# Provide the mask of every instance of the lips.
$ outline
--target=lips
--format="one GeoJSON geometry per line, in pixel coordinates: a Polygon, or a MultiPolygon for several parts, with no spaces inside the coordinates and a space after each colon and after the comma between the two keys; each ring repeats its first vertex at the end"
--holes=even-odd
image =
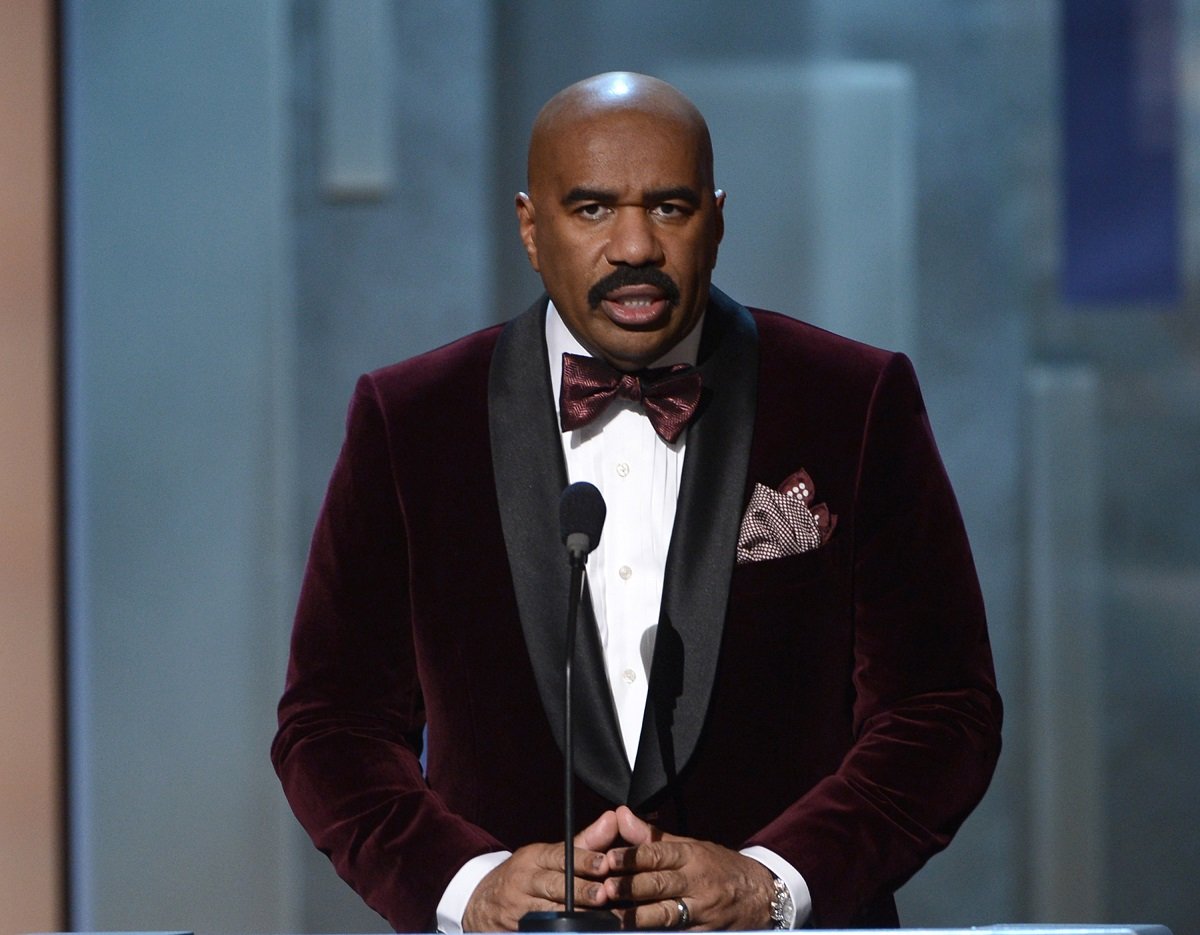
{"type": "Polygon", "coordinates": [[[616,324],[623,327],[643,327],[654,324],[668,312],[670,304],[668,297],[659,289],[653,286],[644,284],[621,287],[610,291],[603,296],[600,306],[605,315],[616,324]]]}
{"type": "Polygon", "coordinates": [[[598,310],[616,325],[627,328],[652,327],[658,324],[669,314],[671,306],[678,303],[680,296],[679,288],[672,278],[661,270],[650,266],[642,267],[619,266],[589,289],[587,297],[589,307],[598,310]]]}

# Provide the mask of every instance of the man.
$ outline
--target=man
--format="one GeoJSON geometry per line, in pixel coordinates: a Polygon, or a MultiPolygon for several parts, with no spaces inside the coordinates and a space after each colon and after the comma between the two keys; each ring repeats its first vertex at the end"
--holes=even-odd
{"type": "Polygon", "coordinates": [[[538,115],[529,146],[529,192],[516,197],[521,239],[549,294],[519,318],[361,379],[309,557],[273,758],[296,815],[346,880],[398,929],[509,930],[526,911],[561,907],[565,897],[561,842],[561,672],[569,573],[557,532],[558,496],[568,481],[591,480],[603,489],[610,515],[589,565],[589,593],[576,661],[576,809],[584,828],[575,839],[576,905],[612,910],[615,928],[752,928],[897,924],[892,893],[951,837],[986,789],[999,751],[1000,713],[976,572],[908,361],[771,313],[746,310],[709,285],[722,233],[724,194],[713,186],[711,143],[702,116],[677,90],[655,79],[621,72],[588,79],[559,92],[538,115]],[[428,722],[428,776],[417,759],[428,722]]]}

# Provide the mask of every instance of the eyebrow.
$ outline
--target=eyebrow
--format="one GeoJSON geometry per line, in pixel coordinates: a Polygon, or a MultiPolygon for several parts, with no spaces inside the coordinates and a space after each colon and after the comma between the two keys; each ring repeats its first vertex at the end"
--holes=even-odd
{"type": "MultiPolygon", "coordinates": [[[[688,186],[679,186],[672,188],[652,190],[645,192],[641,200],[645,203],[656,204],[676,200],[684,201],[694,208],[698,208],[702,199],[696,190],[688,186]]],[[[613,204],[619,199],[616,191],[583,187],[575,187],[568,191],[562,200],[564,205],[585,202],[596,202],[602,204],[613,204]]]]}
{"type": "Polygon", "coordinates": [[[694,189],[688,186],[679,186],[674,188],[655,190],[646,193],[644,200],[651,203],[660,203],[668,201],[683,201],[697,209],[701,203],[700,194],[694,189]]]}
{"type": "Polygon", "coordinates": [[[568,191],[563,198],[563,204],[571,204],[581,202],[598,202],[604,204],[612,204],[618,199],[615,191],[580,187],[575,187],[568,191]]]}

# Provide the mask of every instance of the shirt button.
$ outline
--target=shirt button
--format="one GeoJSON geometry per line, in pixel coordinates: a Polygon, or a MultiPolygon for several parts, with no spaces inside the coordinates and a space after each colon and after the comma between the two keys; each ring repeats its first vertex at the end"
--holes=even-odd
{"type": "Polygon", "coordinates": [[[627,684],[631,684],[636,681],[636,674],[634,670],[630,669],[623,670],[622,677],[623,681],[627,684]]]}
{"type": "Polygon", "coordinates": [[[628,464],[624,462],[616,464],[616,472],[619,477],[623,478],[627,477],[630,472],[630,468],[628,464]]]}
{"type": "Polygon", "coordinates": [[[618,573],[622,580],[628,580],[632,574],[632,569],[626,565],[619,568],[618,573]]]}

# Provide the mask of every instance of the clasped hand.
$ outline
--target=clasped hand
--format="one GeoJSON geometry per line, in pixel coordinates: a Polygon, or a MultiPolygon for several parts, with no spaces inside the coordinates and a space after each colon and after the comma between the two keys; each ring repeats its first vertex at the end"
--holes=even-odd
{"type": "MultiPolygon", "coordinates": [[[[574,901],[577,909],[607,909],[614,914],[614,929],[680,929],[680,900],[687,906],[687,928],[702,930],[770,928],[769,907],[772,891],[772,875],[762,864],[718,844],[670,835],[638,818],[629,808],[621,806],[600,816],[574,838],[574,901]]],[[[513,931],[525,912],[562,910],[565,904],[565,861],[563,844],[531,844],[519,849],[484,878],[470,898],[462,921],[466,931],[513,931]]]]}

